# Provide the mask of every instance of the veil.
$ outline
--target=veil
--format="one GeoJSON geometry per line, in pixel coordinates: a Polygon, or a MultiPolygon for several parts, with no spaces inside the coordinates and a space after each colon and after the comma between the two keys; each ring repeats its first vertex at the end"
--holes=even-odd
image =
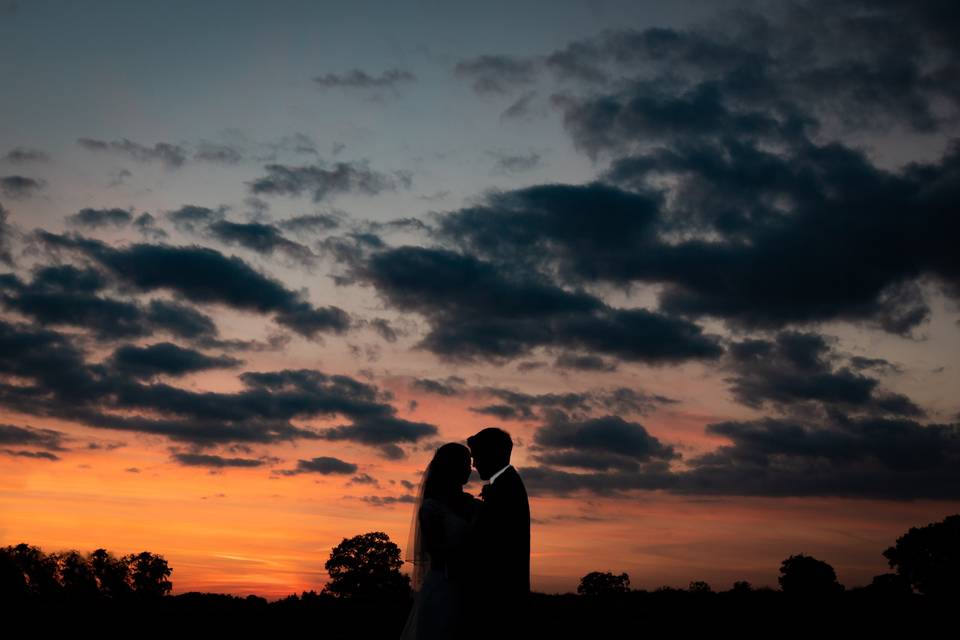
{"type": "Polygon", "coordinates": [[[423,502],[425,485],[430,468],[428,463],[422,474],[413,509],[404,560],[413,564],[411,579],[411,588],[416,592],[420,591],[424,578],[430,570],[430,561],[429,554],[424,550],[419,516],[420,508],[423,502]]]}

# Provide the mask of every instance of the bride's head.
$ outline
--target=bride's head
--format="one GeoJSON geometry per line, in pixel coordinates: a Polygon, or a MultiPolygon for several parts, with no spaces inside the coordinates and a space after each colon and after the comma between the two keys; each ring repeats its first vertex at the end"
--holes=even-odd
{"type": "Polygon", "coordinates": [[[443,445],[437,449],[428,467],[423,496],[425,498],[434,498],[442,500],[457,496],[462,492],[462,487],[469,479],[471,472],[471,452],[466,446],[455,442],[451,442],[443,445]]]}

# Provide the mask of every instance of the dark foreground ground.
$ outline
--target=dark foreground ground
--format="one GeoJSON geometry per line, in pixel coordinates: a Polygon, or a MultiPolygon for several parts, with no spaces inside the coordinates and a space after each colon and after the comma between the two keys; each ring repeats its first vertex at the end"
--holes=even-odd
{"type": "MultiPolygon", "coordinates": [[[[735,637],[773,637],[802,635],[862,637],[880,633],[885,637],[935,637],[955,637],[960,604],[953,599],[937,600],[922,596],[882,596],[852,592],[824,598],[796,598],[778,591],[695,593],[680,590],[671,592],[633,592],[613,597],[531,594],[525,632],[519,627],[524,621],[503,621],[503,631],[494,640],[517,638],[576,638],[580,639],[668,637],[728,633],[735,637]]],[[[25,629],[7,637],[38,637],[53,632],[93,632],[96,637],[280,637],[287,634],[318,639],[399,638],[411,602],[366,602],[338,600],[309,593],[274,602],[253,596],[247,598],[195,592],[140,602],[112,602],[108,601],[6,604],[4,618],[8,631],[25,623],[25,629]]]]}

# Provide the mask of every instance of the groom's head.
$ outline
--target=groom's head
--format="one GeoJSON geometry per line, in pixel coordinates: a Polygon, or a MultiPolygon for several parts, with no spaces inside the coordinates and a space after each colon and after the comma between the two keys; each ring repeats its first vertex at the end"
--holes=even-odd
{"type": "Polygon", "coordinates": [[[467,438],[467,444],[470,449],[474,465],[481,479],[486,480],[499,470],[509,464],[513,445],[510,433],[495,427],[488,427],[467,438]]]}

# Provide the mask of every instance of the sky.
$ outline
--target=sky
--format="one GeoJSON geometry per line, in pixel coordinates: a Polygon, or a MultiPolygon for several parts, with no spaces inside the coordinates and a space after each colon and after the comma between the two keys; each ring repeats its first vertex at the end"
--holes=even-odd
{"type": "MultiPolygon", "coordinates": [[[[951,2],[832,1],[729,3],[699,2],[74,2],[0,1],[0,471],[0,545],[161,554],[172,568],[173,593],[204,591],[276,598],[324,586],[329,551],[347,537],[379,530],[405,548],[416,486],[435,449],[492,425],[508,430],[530,501],[532,589],[549,593],[572,591],[588,571],[627,572],[633,588],[680,587],[699,579],[722,591],[738,579],[776,588],[780,562],[800,552],[829,563],[849,588],[891,570],[881,553],[909,530],[960,512],[960,263],[956,249],[960,195],[960,60],[956,37],[960,12],[951,2]]],[[[464,489],[478,496],[481,482],[475,471],[464,489]]]]}

